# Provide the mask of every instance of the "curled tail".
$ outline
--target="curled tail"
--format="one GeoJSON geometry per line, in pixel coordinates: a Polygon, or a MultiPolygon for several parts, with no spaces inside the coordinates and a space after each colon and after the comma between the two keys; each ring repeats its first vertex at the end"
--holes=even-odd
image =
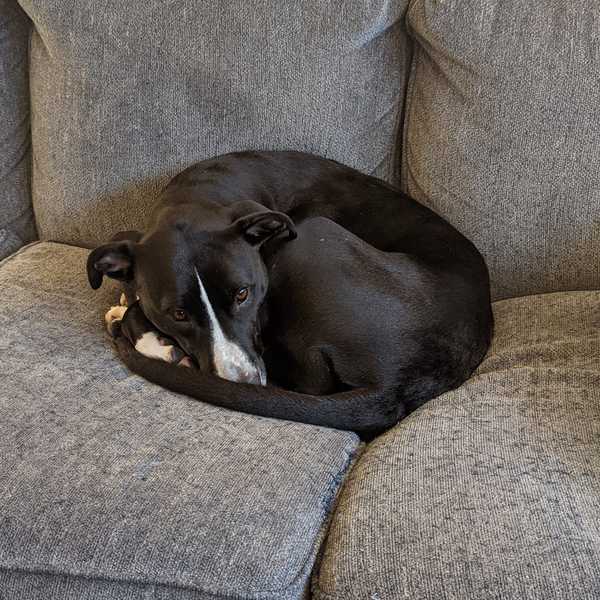
{"type": "Polygon", "coordinates": [[[317,396],[294,392],[271,386],[261,386],[231,382],[209,374],[146,357],[136,351],[128,340],[121,336],[114,340],[120,357],[130,370],[150,381],[168,389],[214,405],[259,416],[286,420],[356,432],[364,438],[372,438],[395,424],[403,413],[393,390],[386,390],[382,388],[363,388],[322,396],[317,396]]]}

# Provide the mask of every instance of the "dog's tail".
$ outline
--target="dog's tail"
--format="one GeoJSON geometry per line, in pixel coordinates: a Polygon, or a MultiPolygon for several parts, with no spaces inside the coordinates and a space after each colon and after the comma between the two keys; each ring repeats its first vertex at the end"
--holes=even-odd
{"type": "Polygon", "coordinates": [[[180,367],[158,360],[148,358],[137,352],[126,338],[120,336],[115,341],[119,355],[130,370],[157,384],[177,393],[181,393],[217,406],[265,417],[275,418],[357,432],[364,438],[372,438],[395,424],[404,413],[398,401],[395,391],[378,388],[366,388],[347,391],[324,396],[317,396],[294,392],[271,386],[262,386],[228,381],[193,369],[180,367]]]}

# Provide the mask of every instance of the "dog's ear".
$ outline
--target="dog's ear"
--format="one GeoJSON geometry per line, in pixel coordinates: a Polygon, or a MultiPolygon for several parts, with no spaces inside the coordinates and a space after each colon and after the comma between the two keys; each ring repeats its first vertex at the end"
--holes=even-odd
{"type": "Polygon", "coordinates": [[[284,213],[273,211],[263,211],[247,215],[238,219],[233,225],[244,237],[251,245],[259,245],[276,236],[283,233],[287,233],[289,241],[297,237],[296,229],[292,220],[284,213]]]}
{"type": "Polygon", "coordinates": [[[130,281],[133,277],[134,255],[134,249],[135,243],[130,240],[124,240],[122,241],[115,241],[99,247],[92,251],[88,257],[87,262],[87,271],[89,283],[93,289],[98,289],[102,283],[103,275],[122,281],[130,281]]]}

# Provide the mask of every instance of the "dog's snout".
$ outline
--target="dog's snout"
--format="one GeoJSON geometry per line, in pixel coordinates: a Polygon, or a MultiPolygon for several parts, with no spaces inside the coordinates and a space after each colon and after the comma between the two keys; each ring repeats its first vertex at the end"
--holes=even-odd
{"type": "Polygon", "coordinates": [[[235,380],[241,383],[258,384],[260,383],[260,378],[257,372],[253,373],[241,372],[241,371],[236,374],[235,380]]]}
{"type": "Polygon", "coordinates": [[[215,374],[222,378],[239,383],[247,383],[257,385],[266,385],[266,376],[262,369],[258,367],[252,368],[247,368],[247,366],[240,366],[232,364],[227,365],[222,365],[214,370],[215,374]]]}

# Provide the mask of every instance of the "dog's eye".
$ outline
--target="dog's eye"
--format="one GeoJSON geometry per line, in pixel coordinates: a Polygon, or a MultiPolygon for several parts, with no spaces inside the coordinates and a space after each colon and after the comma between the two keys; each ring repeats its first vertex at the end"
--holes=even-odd
{"type": "Polygon", "coordinates": [[[189,318],[185,310],[181,309],[175,309],[173,313],[173,316],[176,321],[185,321],[189,318]]]}
{"type": "Polygon", "coordinates": [[[242,288],[241,288],[236,292],[235,299],[238,304],[240,304],[244,303],[247,299],[249,295],[249,291],[248,288],[244,287],[242,288]]]}

